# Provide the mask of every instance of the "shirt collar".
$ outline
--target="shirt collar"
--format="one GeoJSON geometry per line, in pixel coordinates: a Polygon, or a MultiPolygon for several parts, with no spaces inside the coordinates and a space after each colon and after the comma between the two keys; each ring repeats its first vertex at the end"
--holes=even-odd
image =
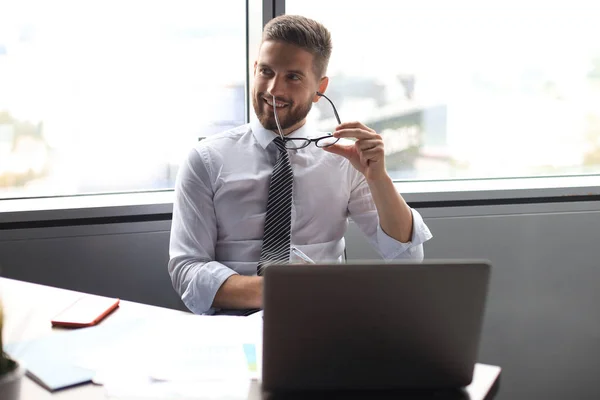
{"type": "MultiPolygon", "coordinates": [[[[272,131],[265,129],[256,117],[250,120],[250,126],[253,134],[256,139],[261,146],[265,149],[273,140],[278,135],[272,131]]],[[[309,132],[313,131],[311,123],[307,120],[303,126],[290,134],[286,136],[291,138],[298,137],[304,138],[309,137],[309,132]]]]}

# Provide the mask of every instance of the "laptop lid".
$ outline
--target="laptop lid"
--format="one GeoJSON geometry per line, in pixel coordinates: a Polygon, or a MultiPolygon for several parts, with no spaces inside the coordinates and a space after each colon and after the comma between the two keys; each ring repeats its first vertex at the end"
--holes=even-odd
{"type": "Polygon", "coordinates": [[[390,263],[368,262],[346,264],[294,265],[273,265],[264,272],[263,385],[264,390],[281,391],[308,389],[353,389],[450,388],[470,385],[477,356],[490,275],[490,264],[486,261],[464,260],[427,260],[421,263],[397,262],[390,263]]]}

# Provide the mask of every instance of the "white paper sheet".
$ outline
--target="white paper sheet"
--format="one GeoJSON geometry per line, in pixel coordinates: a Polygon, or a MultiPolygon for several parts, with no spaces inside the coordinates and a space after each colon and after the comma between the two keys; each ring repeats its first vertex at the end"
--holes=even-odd
{"type": "Polygon", "coordinates": [[[262,332],[262,319],[252,319],[245,317],[180,315],[157,321],[146,321],[133,332],[112,342],[110,347],[92,349],[79,357],[77,365],[98,371],[93,382],[105,385],[107,396],[114,398],[232,398],[246,398],[250,381],[260,377],[259,355],[262,332]]]}

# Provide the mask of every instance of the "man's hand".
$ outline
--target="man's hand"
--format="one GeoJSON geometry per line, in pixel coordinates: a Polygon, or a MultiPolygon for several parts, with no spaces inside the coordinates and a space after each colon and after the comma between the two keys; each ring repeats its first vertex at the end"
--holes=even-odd
{"type": "Polygon", "coordinates": [[[359,122],[348,122],[337,126],[333,134],[334,137],[341,138],[353,138],[357,140],[352,144],[343,144],[339,142],[323,149],[327,151],[347,158],[356,169],[363,174],[368,181],[376,181],[388,178],[385,166],[384,144],[381,136],[372,129],[359,122]]]}
{"type": "Polygon", "coordinates": [[[402,197],[397,191],[392,180],[387,173],[384,160],[385,156],[383,138],[373,130],[359,122],[342,123],[335,129],[333,136],[340,138],[356,138],[356,142],[352,144],[342,144],[338,142],[334,145],[323,149],[327,151],[347,158],[354,167],[364,175],[369,186],[373,200],[377,209],[381,228],[389,236],[401,242],[405,243],[411,240],[413,225],[412,212],[402,197]]]}

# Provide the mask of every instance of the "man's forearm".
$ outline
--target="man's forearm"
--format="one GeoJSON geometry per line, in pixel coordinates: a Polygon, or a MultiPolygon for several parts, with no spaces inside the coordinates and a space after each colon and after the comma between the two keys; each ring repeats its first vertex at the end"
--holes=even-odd
{"type": "Polygon", "coordinates": [[[389,176],[380,180],[368,181],[369,188],[378,212],[379,219],[381,227],[387,235],[403,243],[409,242],[412,238],[413,220],[410,208],[396,189],[391,178],[389,176]]]}
{"type": "Polygon", "coordinates": [[[220,287],[215,296],[212,307],[226,309],[241,309],[262,308],[263,278],[258,276],[253,276],[231,275],[220,287]]]}

